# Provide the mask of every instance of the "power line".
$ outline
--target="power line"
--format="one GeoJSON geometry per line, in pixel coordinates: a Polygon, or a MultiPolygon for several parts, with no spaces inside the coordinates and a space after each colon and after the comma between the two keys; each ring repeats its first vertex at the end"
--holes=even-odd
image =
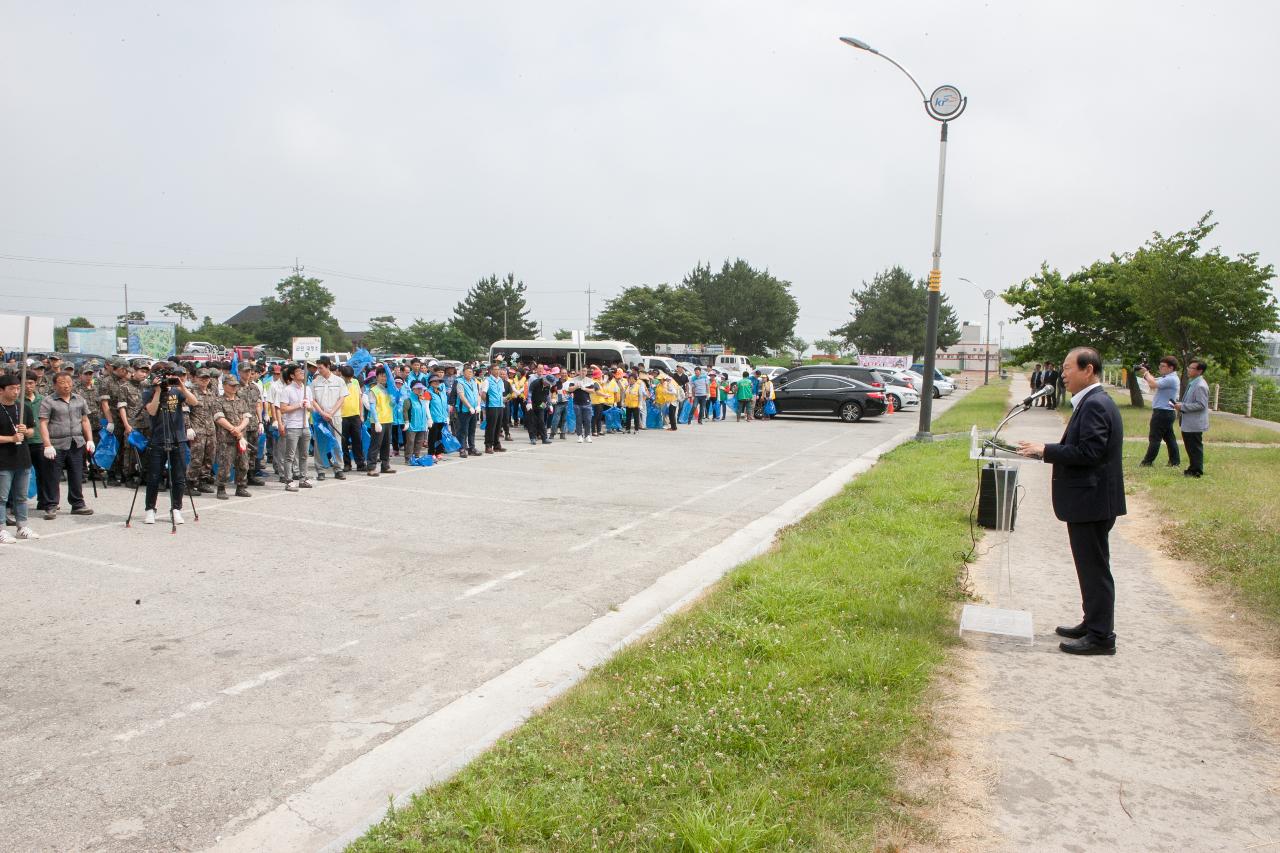
{"type": "Polygon", "coordinates": [[[77,260],[41,257],[0,254],[0,260],[5,260],[38,263],[43,263],[124,269],[146,269],[196,271],[251,271],[290,270],[289,266],[258,266],[159,264],[133,264],[114,262],[77,260]]]}

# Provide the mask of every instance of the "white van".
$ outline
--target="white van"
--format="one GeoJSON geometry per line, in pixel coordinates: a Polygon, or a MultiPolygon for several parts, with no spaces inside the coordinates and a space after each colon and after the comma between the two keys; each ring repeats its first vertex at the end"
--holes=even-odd
{"type": "Polygon", "coordinates": [[[321,353],[321,356],[327,356],[335,367],[346,363],[351,358],[351,353],[347,352],[329,352],[325,353],[321,353]]]}
{"type": "Polygon", "coordinates": [[[746,356],[741,355],[721,354],[716,357],[713,369],[720,373],[725,373],[734,379],[740,379],[743,372],[750,372],[754,369],[746,356]]]}
{"type": "Polygon", "coordinates": [[[670,375],[674,375],[676,367],[676,363],[674,359],[662,356],[643,356],[642,360],[644,367],[647,372],[652,372],[655,370],[660,370],[670,375]]]}

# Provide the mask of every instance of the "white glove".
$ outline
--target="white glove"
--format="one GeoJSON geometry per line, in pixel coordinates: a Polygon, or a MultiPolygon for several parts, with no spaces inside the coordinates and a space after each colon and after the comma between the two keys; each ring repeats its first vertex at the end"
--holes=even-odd
{"type": "Polygon", "coordinates": [[[54,460],[57,454],[56,449],[50,445],[45,445],[43,452],[43,456],[48,460],[54,460]]]}
{"type": "Polygon", "coordinates": [[[92,441],[88,441],[85,446],[88,453],[91,455],[95,452],[95,443],[92,441]]]}
{"type": "Polygon", "coordinates": [[[382,433],[382,426],[380,422],[375,422],[374,429],[375,433],[382,433]]]}
{"type": "Polygon", "coordinates": [[[246,452],[247,448],[247,443],[245,439],[241,438],[237,443],[239,452],[242,453],[246,452]]]}
{"type": "Polygon", "coordinates": [[[107,433],[112,434],[114,433],[114,423],[108,422],[105,427],[107,433]]]}
{"type": "Polygon", "coordinates": [[[189,442],[194,441],[195,437],[195,432],[193,428],[188,428],[186,431],[186,437],[189,442]]]}

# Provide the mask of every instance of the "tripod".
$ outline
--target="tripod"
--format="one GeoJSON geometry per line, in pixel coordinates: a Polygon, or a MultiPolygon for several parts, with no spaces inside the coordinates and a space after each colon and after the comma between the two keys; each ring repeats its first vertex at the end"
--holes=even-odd
{"type": "MultiPolygon", "coordinates": [[[[141,479],[134,491],[129,512],[125,524],[126,528],[131,528],[131,521],[136,505],[137,494],[142,485],[141,479]]],[[[172,482],[173,472],[168,460],[169,456],[175,448],[171,446],[165,448],[165,454],[166,458],[165,467],[168,473],[164,477],[172,489],[172,482]]],[[[170,517],[171,525],[171,534],[176,534],[176,516],[177,508],[172,505],[171,499],[170,517]]],[[[193,520],[198,524],[199,516],[194,497],[187,495],[193,514],[193,520]]]]}

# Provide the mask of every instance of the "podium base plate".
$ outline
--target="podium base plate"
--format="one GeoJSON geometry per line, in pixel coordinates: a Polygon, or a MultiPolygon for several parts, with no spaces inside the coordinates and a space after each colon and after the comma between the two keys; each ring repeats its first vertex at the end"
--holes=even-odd
{"type": "Polygon", "coordinates": [[[978,605],[968,604],[963,607],[960,621],[959,632],[962,637],[966,632],[1007,637],[1022,641],[1029,645],[1034,643],[1033,619],[1029,611],[1004,609],[978,605]]]}

